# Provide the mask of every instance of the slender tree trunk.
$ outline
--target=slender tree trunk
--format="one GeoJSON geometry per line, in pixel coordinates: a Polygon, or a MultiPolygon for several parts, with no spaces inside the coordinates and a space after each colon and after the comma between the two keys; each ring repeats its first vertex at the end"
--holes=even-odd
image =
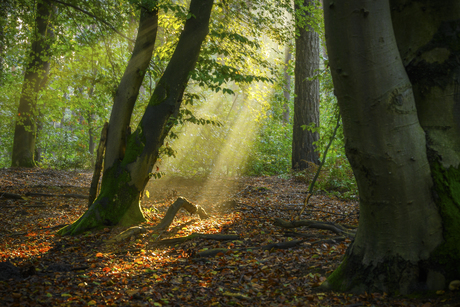
{"type": "Polygon", "coordinates": [[[152,57],[158,28],[158,11],[147,12],[142,8],[141,15],[136,42],[134,47],[132,56],[128,64],[124,74],[117,89],[109,123],[107,143],[107,149],[104,164],[104,171],[113,165],[116,161],[122,161],[126,148],[126,141],[127,139],[126,132],[130,124],[131,115],[139,93],[139,90],[152,57]]]}
{"type": "MultiPolygon", "coordinates": [[[[304,14],[300,5],[296,4],[296,23],[299,34],[296,38],[295,71],[295,87],[294,110],[293,140],[292,147],[292,168],[298,170],[306,169],[309,161],[319,165],[319,154],[315,151],[316,147],[313,143],[319,140],[319,133],[310,131],[306,128],[313,123],[314,127],[319,127],[319,83],[318,79],[308,80],[316,75],[319,68],[319,35],[306,23],[305,19],[309,16],[304,14]]],[[[315,1],[311,0],[303,0],[303,7],[314,5],[315,1]]]]}
{"type": "Polygon", "coordinates": [[[283,105],[283,117],[282,115],[283,124],[285,125],[289,124],[289,118],[290,112],[289,103],[290,99],[291,83],[291,77],[288,71],[289,66],[288,66],[292,56],[289,43],[287,43],[285,47],[285,58],[284,77],[284,81],[285,83],[283,89],[283,93],[285,100],[284,104],[283,105]]]}
{"type": "Polygon", "coordinates": [[[7,2],[2,1],[0,4],[0,86],[3,86],[4,70],[3,66],[4,62],[5,52],[6,48],[5,43],[5,34],[4,30],[7,23],[7,2]]]}
{"type": "MultiPolygon", "coordinates": [[[[191,18],[187,19],[174,53],[163,75],[159,81],[136,131],[128,136],[125,154],[120,158],[113,159],[112,165],[105,168],[101,186],[101,191],[97,199],[84,215],[72,225],[60,230],[60,234],[77,234],[92,228],[118,224],[131,225],[144,221],[139,202],[140,197],[149,179],[149,175],[158,157],[158,153],[164,139],[173,125],[171,117],[177,115],[181,104],[183,95],[190,73],[193,69],[198,58],[202,43],[208,32],[209,21],[213,0],[191,0],[190,11],[191,18]]],[[[107,152],[117,149],[118,144],[113,142],[107,145],[107,152]]],[[[108,141],[111,137],[110,132],[113,126],[112,117],[110,119],[108,141]]]]}
{"type": "Polygon", "coordinates": [[[438,262],[433,262],[431,257],[444,238],[442,220],[432,196],[433,182],[427,157],[425,135],[419,122],[412,88],[398,51],[392,25],[388,1],[352,0],[332,2],[324,9],[328,51],[333,79],[341,113],[346,141],[346,152],[358,183],[360,198],[360,210],[359,227],[354,241],[349,248],[341,265],[322,286],[339,291],[409,293],[413,291],[442,289],[445,285],[444,273],[438,262]]]}
{"type": "Polygon", "coordinates": [[[50,56],[50,47],[54,36],[50,22],[54,8],[49,0],[44,0],[37,3],[36,23],[32,41],[30,56],[30,61],[26,69],[16,121],[12,157],[12,166],[29,167],[35,166],[34,156],[36,135],[36,124],[37,116],[36,103],[39,93],[45,86],[49,72],[50,66],[49,58],[50,56]]]}

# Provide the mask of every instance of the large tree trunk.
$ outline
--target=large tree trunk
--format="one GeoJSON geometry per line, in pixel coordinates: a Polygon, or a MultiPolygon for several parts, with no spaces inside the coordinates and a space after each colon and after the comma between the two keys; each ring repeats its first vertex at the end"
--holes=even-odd
{"type": "Polygon", "coordinates": [[[33,35],[29,62],[26,68],[18,110],[18,114],[16,119],[12,159],[12,166],[29,167],[35,166],[34,156],[36,135],[36,125],[37,117],[36,102],[38,97],[38,93],[43,89],[46,83],[50,67],[49,56],[50,58],[50,46],[54,36],[50,22],[51,15],[54,9],[50,0],[44,0],[37,3],[36,22],[35,29],[33,35]]]}
{"type": "Polygon", "coordinates": [[[431,189],[433,184],[426,152],[425,135],[419,123],[411,85],[398,52],[392,26],[388,1],[351,0],[332,2],[324,9],[328,50],[332,74],[342,116],[346,145],[346,152],[357,180],[360,198],[360,209],[359,228],[354,241],[349,248],[341,265],[325,282],[324,287],[342,291],[364,292],[383,291],[393,293],[407,293],[418,290],[444,288],[444,277],[439,268],[429,258],[442,241],[442,220],[432,196],[431,189]]]}
{"type": "Polygon", "coordinates": [[[404,64],[413,88],[419,121],[426,134],[428,159],[434,184],[433,190],[434,200],[438,206],[442,218],[443,234],[444,242],[432,253],[431,262],[443,263],[443,274],[447,280],[459,279],[460,273],[460,242],[457,236],[460,232],[460,111],[460,37],[460,2],[455,0],[434,1],[427,5],[414,1],[391,0],[392,17],[396,40],[404,64]]]}
{"type": "MultiPolygon", "coordinates": [[[[173,124],[171,117],[178,113],[189,76],[195,65],[203,42],[208,32],[209,21],[213,0],[192,0],[190,7],[191,18],[187,19],[174,53],[164,73],[156,87],[139,125],[134,133],[127,137],[126,152],[120,156],[120,150],[116,157],[109,160],[112,164],[105,169],[102,181],[100,195],[84,215],[72,225],[60,230],[60,234],[77,234],[92,228],[115,224],[130,225],[145,221],[140,208],[139,199],[149,179],[149,175],[158,157],[158,153],[163,141],[173,124]]],[[[107,151],[119,149],[119,142],[114,142],[118,145],[107,145],[107,151]]],[[[113,136],[109,133],[113,126],[111,117],[108,138],[116,137],[120,138],[124,135],[113,136]]],[[[106,155],[106,165],[108,160],[106,155]]]]}
{"type": "MultiPolygon", "coordinates": [[[[308,80],[316,75],[319,68],[319,35],[306,23],[305,18],[308,18],[308,14],[303,13],[303,9],[296,4],[296,24],[299,34],[296,38],[295,69],[295,83],[294,114],[292,153],[292,169],[301,170],[308,168],[308,161],[319,165],[319,154],[315,151],[316,147],[313,143],[319,140],[319,136],[318,132],[312,132],[307,129],[312,123],[315,127],[319,127],[319,83],[318,79],[308,80]]],[[[316,4],[316,1],[310,0],[303,0],[303,6],[306,7],[316,4]]]]}

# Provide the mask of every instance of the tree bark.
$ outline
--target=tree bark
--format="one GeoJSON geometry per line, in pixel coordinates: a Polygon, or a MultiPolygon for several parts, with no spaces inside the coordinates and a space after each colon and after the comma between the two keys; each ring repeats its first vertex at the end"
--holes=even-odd
{"type": "Polygon", "coordinates": [[[30,56],[30,61],[27,65],[18,110],[18,114],[16,119],[12,158],[12,166],[31,167],[35,166],[34,156],[36,136],[36,127],[37,115],[36,105],[38,94],[45,86],[49,72],[50,66],[50,48],[54,35],[50,21],[54,8],[49,0],[44,0],[37,3],[36,23],[31,46],[30,56]]]}
{"type": "Polygon", "coordinates": [[[142,83],[147,69],[150,63],[152,56],[158,28],[158,10],[148,12],[142,8],[138,32],[132,55],[124,74],[120,82],[114,98],[114,102],[109,123],[106,154],[104,162],[104,171],[111,167],[117,161],[121,161],[124,156],[126,148],[126,132],[131,120],[131,115],[138,96],[140,87],[142,83]]]}
{"type": "Polygon", "coordinates": [[[443,236],[444,241],[431,255],[431,262],[443,264],[441,270],[447,282],[460,277],[460,248],[458,235],[460,231],[460,198],[458,194],[460,177],[460,71],[459,67],[460,49],[458,32],[460,34],[460,2],[452,0],[446,1],[436,1],[425,4],[414,1],[391,0],[392,18],[396,39],[401,56],[413,88],[419,121],[425,133],[428,159],[434,184],[432,192],[442,218],[443,236]]]}
{"type": "Polygon", "coordinates": [[[96,159],[92,180],[90,187],[89,193],[88,208],[92,205],[97,196],[99,189],[99,182],[102,169],[103,165],[104,155],[106,148],[106,144],[108,127],[108,123],[106,122],[103,127],[101,134],[99,145],[97,150],[96,159]]]}
{"type": "MultiPolygon", "coordinates": [[[[299,33],[296,37],[295,72],[295,83],[294,114],[292,153],[292,168],[296,170],[302,170],[308,168],[308,161],[319,165],[319,154],[315,151],[316,147],[313,143],[319,140],[319,136],[318,132],[312,132],[305,128],[312,124],[317,128],[319,125],[319,83],[318,79],[308,80],[315,76],[319,67],[319,35],[306,23],[305,18],[308,18],[308,14],[304,13],[301,7],[296,4],[296,26],[299,33]]],[[[303,7],[314,5],[315,1],[311,0],[303,0],[303,7]]]]}
{"type": "Polygon", "coordinates": [[[0,85],[1,87],[4,83],[3,79],[4,77],[4,71],[3,66],[5,54],[6,47],[5,42],[5,27],[7,23],[7,15],[8,11],[7,9],[8,3],[2,1],[0,4],[0,85]]]}
{"type": "Polygon", "coordinates": [[[284,82],[283,93],[285,100],[284,104],[283,105],[283,113],[282,118],[284,126],[285,125],[289,124],[290,110],[289,106],[291,86],[291,76],[288,71],[289,65],[292,55],[290,49],[290,43],[287,43],[285,47],[285,57],[284,78],[284,82]]]}
{"type": "Polygon", "coordinates": [[[426,152],[425,136],[417,117],[417,111],[411,86],[398,51],[393,31],[388,1],[354,0],[332,2],[324,9],[328,51],[335,89],[342,117],[346,146],[346,152],[358,184],[360,199],[360,210],[359,227],[354,241],[349,248],[341,265],[324,283],[324,287],[341,291],[403,293],[428,289],[435,290],[445,287],[442,275],[437,268],[430,266],[430,256],[442,241],[442,219],[432,198],[431,188],[433,184],[426,152]]]}
{"type": "MultiPolygon", "coordinates": [[[[149,175],[157,159],[160,146],[173,124],[172,116],[178,113],[181,104],[182,98],[190,73],[194,67],[201,49],[201,45],[208,33],[209,21],[213,0],[192,0],[190,7],[190,17],[186,22],[173,55],[163,75],[159,81],[136,131],[128,137],[125,155],[119,153],[108,162],[106,154],[106,162],[113,164],[105,169],[103,177],[99,196],[85,214],[71,226],[61,229],[58,233],[74,235],[92,228],[118,224],[125,225],[133,225],[145,220],[140,209],[139,199],[149,179],[149,175]]],[[[112,145],[107,144],[107,151],[118,149],[119,143],[112,140],[112,145]]],[[[123,137],[120,135],[111,135],[112,123],[110,121],[108,139],[123,137]]]]}

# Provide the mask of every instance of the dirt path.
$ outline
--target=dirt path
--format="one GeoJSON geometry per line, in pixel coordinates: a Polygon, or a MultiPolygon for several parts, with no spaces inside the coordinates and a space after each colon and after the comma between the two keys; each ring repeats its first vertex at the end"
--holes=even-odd
{"type": "MultiPolygon", "coordinates": [[[[307,186],[300,182],[272,177],[252,177],[248,178],[210,178],[206,180],[173,179],[151,182],[148,187],[150,197],[144,196],[142,205],[149,222],[142,226],[148,228],[157,224],[173,201],[180,195],[204,207],[212,217],[204,221],[181,210],[167,232],[156,233],[152,230],[108,246],[108,241],[124,230],[118,227],[109,228],[75,237],[58,237],[53,234],[60,227],[73,221],[86,210],[86,199],[56,197],[30,196],[20,200],[0,199],[0,261],[9,261],[0,264],[0,306],[236,306],[447,306],[459,301],[454,293],[445,293],[433,298],[410,300],[399,298],[389,298],[382,294],[352,295],[337,293],[324,293],[316,287],[339,265],[350,239],[329,241],[338,235],[332,232],[304,227],[287,231],[273,225],[273,218],[290,219],[304,199],[307,186]],[[193,233],[233,235],[240,236],[231,240],[216,240],[204,235],[169,247],[164,240],[187,236],[193,233]],[[291,248],[281,250],[277,244],[296,241],[303,241],[291,248]],[[214,257],[199,256],[219,248],[214,257]],[[269,249],[260,249],[264,246],[274,246],[269,249]],[[233,202],[222,203],[230,198],[233,202]]],[[[55,194],[87,194],[91,177],[90,173],[68,172],[48,170],[2,169],[0,173],[0,192],[23,194],[28,192],[55,194]]],[[[347,202],[319,195],[311,197],[309,209],[301,218],[352,225],[357,225],[358,207],[356,202],[347,202]]]]}

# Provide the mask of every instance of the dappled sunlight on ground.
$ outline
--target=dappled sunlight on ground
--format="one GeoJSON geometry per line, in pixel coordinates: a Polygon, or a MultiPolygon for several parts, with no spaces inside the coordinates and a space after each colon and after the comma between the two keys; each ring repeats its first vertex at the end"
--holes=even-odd
{"type": "MultiPolygon", "coordinates": [[[[87,208],[86,199],[54,197],[31,197],[21,200],[0,200],[2,224],[0,230],[0,260],[10,260],[8,269],[0,272],[0,306],[231,306],[397,306],[454,306],[458,299],[452,292],[430,298],[409,300],[401,298],[389,298],[383,294],[353,295],[320,291],[317,287],[339,264],[350,240],[329,240],[338,236],[328,231],[304,227],[286,230],[273,226],[273,218],[278,217],[286,220],[298,212],[307,188],[306,183],[275,177],[242,177],[238,178],[214,178],[214,182],[229,188],[214,189],[205,199],[201,198],[204,182],[177,178],[149,183],[150,198],[143,197],[143,207],[149,221],[142,225],[148,231],[115,244],[108,244],[108,240],[123,231],[123,227],[112,227],[74,237],[59,237],[53,235],[61,225],[75,220],[87,208]],[[204,220],[181,209],[167,231],[155,232],[151,228],[159,223],[169,206],[180,195],[205,207],[211,217],[204,220]],[[183,238],[195,233],[239,236],[232,239],[198,237],[179,243],[169,243],[171,238],[183,238]],[[300,238],[301,242],[293,247],[285,249],[274,247],[270,244],[292,242],[300,238]],[[204,255],[215,250],[214,257],[204,255]],[[235,202],[226,202],[231,197],[235,202]]],[[[24,186],[13,184],[1,188],[10,193],[44,192],[56,194],[83,193],[89,187],[89,177],[84,185],[80,175],[54,171],[38,170],[36,174],[28,173],[32,184],[24,186]],[[65,179],[66,188],[55,187],[61,183],[58,178],[65,179]]],[[[348,202],[320,195],[314,195],[307,212],[302,218],[353,225],[357,223],[358,206],[356,202],[348,202]]],[[[24,172],[15,172],[0,170],[1,180],[16,183],[23,182],[24,172]]]]}

